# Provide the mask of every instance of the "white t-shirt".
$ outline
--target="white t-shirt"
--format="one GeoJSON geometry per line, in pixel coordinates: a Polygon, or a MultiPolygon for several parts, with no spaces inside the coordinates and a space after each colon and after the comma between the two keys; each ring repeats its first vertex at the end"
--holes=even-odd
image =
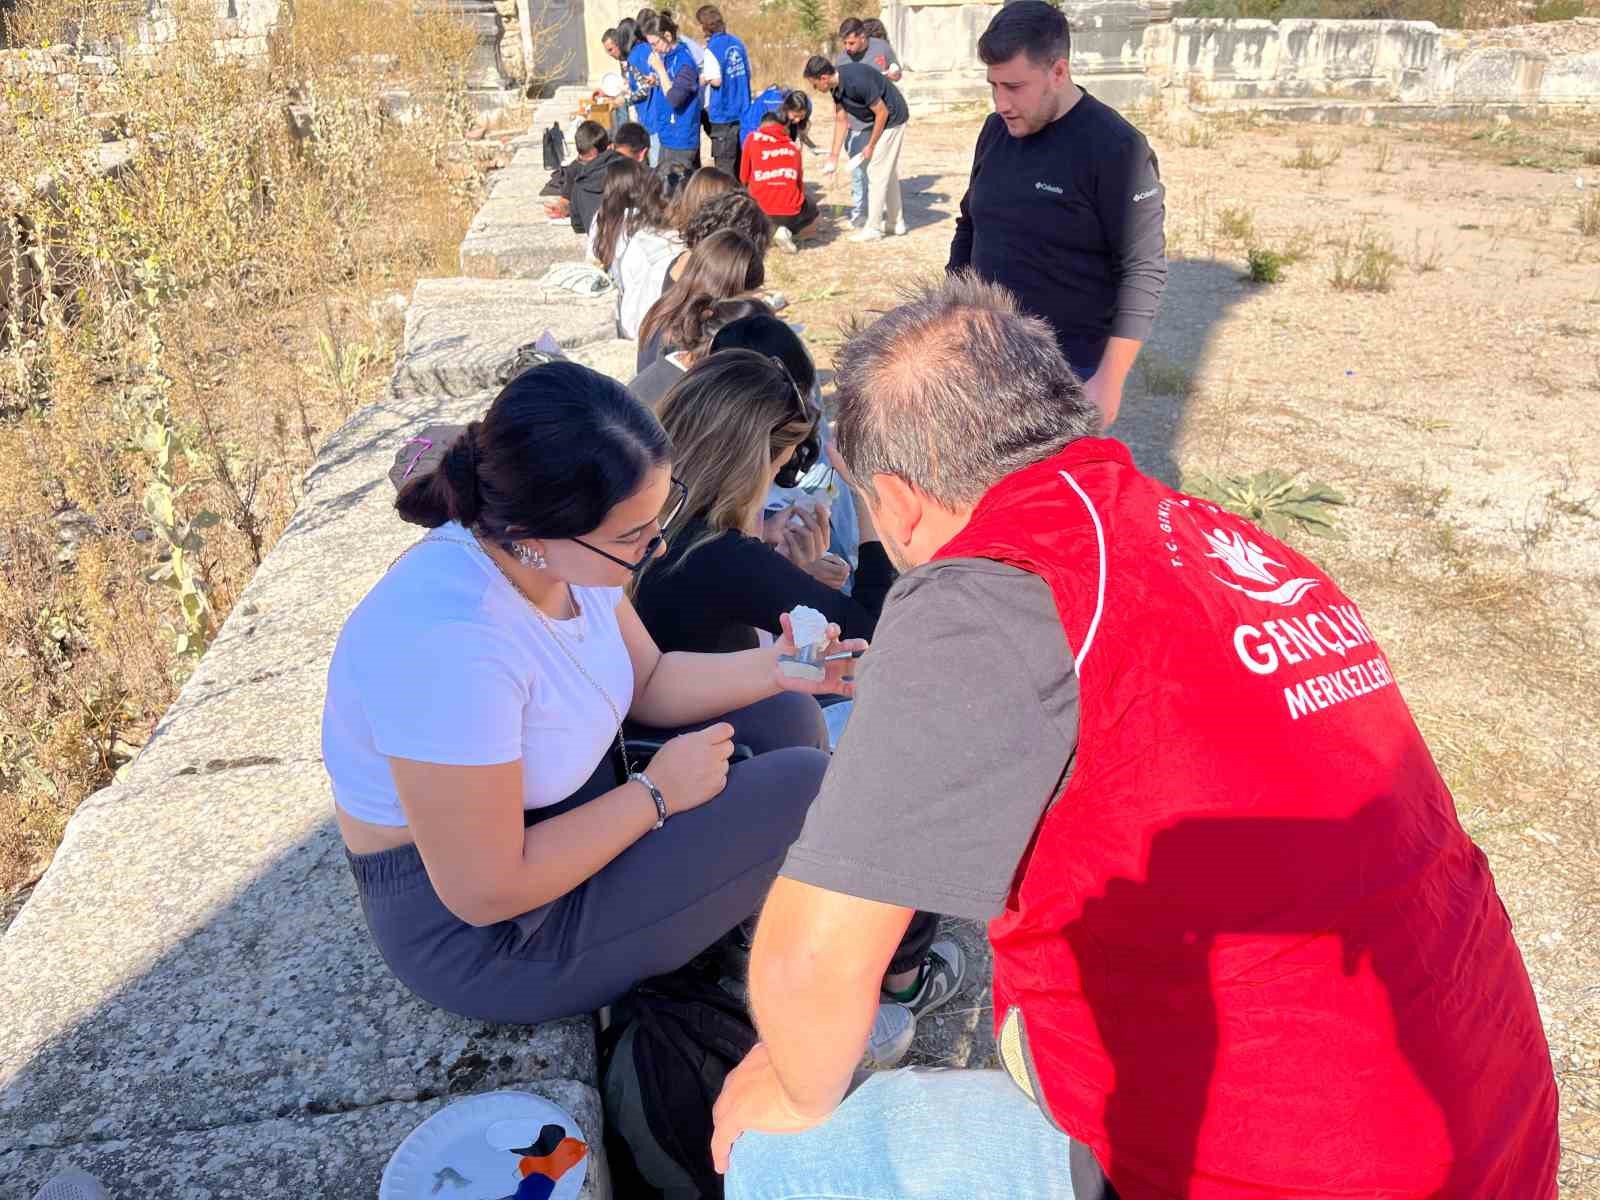
{"type": "MultiPolygon", "coordinates": [[[[617,737],[615,714],[492,561],[471,545],[426,541],[397,562],[364,598],[344,625],[331,662],[323,721],[323,754],[338,806],[360,820],[393,827],[406,824],[389,768],[389,757],[452,765],[523,764],[523,808],[541,808],[564,800],[587,781],[617,737]]],[[[572,588],[579,616],[554,623],[568,647],[624,716],[631,704],[634,676],[616,618],[621,588],[572,588]]],[[[436,531],[436,537],[470,541],[470,534],[453,522],[436,531]]]]}
{"type": "Polygon", "coordinates": [[[703,44],[696,39],[680,34],[677,40],[688,48],[706,86],[719,86],[722,80],[720,63],[714,54],[708,54],[703,44]]]}
{"type": "Polygon", "coordinates": [[[646,314],[665,289],[668,269],[685,247],[677,234],[651,229],[643,229],[619,244],[611,274],[619,290],[618,321],[622,336],[634,339],[646,314]]]}

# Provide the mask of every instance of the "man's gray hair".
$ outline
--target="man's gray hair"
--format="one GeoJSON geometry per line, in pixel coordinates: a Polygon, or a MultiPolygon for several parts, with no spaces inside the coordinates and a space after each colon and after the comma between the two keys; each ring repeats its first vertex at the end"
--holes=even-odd
{"type": "Polygon", "coordinates": [[[1098,433],[1099,414],[1060,352],[1051,329],[1043,320],[1022,314],[1010,291],[963,272],[918,287],[903,304],[849,338],[837,361],[837,440],[846,464],[865,488],[876,474],[896,476],[952,510],[970,506],[1007,475],[1052,456],[1074,440],[1098,433]]]}

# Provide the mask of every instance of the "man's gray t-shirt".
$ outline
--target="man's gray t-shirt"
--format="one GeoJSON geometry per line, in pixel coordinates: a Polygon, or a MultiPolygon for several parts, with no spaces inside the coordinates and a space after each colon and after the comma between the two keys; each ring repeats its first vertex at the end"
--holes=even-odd
{"type": "MultiPolygon", "coordinates": [[[[891,67],[898,69],[901,65],[888,41],[875,37],[868,39],[866,47],[860,56],[854,56],[842,49],[835,56],[834,63],[836,67],[852,62],[864,62],[874,67],[887,76],[891,67]]],[[[852,130],[869,129],[874,123],[847,112],[847,127],[852,130]]]]}
{"type": "Polygon", "coordinates": [[[1071,653],[1048,585],[1032,574],[985,559],[951,559],[928,564],[904,575],[893,589],[858,673],[854,711],[797,843],[791,848],[781,873],[791,879],[866,899],[981,920],[1002,913],[1018,865],[1044,810],[1065,780],[1077,742],[1078,688],[1071,653]]]}

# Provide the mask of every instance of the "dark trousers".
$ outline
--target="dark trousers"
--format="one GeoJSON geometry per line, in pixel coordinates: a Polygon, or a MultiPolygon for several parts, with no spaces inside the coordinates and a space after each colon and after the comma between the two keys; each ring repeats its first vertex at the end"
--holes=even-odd
{"type": "MultiPolygon", "coordinates": [[[[613,1002],[640,980],[675,970],[758,911],[815,797],[828,761],[826,728],[819,707],[811,697],[786,693],[727,715],[737,742],[754,756],[733,765],[724,791],[705,805],[672,817],[661,830],[649,832],[574,890],[537,910],[481,928],[461,922],[439,899],[415,845],[364,855],[348,855],[368,927],[385,961],[399,980],[428,1003],[472,1019],[530,1025],[592,1011],[613,1002]]],[[[530,826],[576,807],[616,786],[609,755],[584,787],[560,804],[526,814],[530,826]]],[[[932,941],[938,919],[917,914],[890,969],[903,972],[919,964],[932,941]]]]}
{"type": "Polygon", "coordinates": [[[728,123],[708,123],[707,128],[710,141],[713,162],[716,167],[726,172],[735,180],[739,179],[740,158],[741,154],[740,127],[738,121],[728,123]]]}
{"type": "Polygon", "coordinates": [[[791,233],[797,233],[813,224],[819,216],[818,204],[807,194],[803,199],[802,209],[797,214],[786,216],[775,216],[768,213],[768,219],[774,227],[788,228],[791,233]]]}
{"type": "Polygon", "coordinates": [[[657,170],[664,175],[674,166],[686,167],[690,170],[698,170],[701,164],[699,145],[688,149],[674,149],[663,146],[657,170]]]}
{"type": "MultiPolygon", "coordinates": [[[[474,927],[460,920],[438,899],[415,845],[350,858],[369,930],[390,969],[412,991],[435,1006],[469,1018],[497,1022],[534,1024],[594,1010],[613,1002],[638,981],[677,969],[758,910],[801,826],[827,766],[826,733],[820,710],[809,696],[784,694],[728,715],[738,743],[753,750],[755,756],[732,767],[723,793],[698,808],[673,816],[662,829],[648,833],[572,891],[540,909],[490,926],[474,927]]],[[[609,758],[587,787],[562,804],[530,814],[530,824],[580,804],[614,786],[609,758]]]]}

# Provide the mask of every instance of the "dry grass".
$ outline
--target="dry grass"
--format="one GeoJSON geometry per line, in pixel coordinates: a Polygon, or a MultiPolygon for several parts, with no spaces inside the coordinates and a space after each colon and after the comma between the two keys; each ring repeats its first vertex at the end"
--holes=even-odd
{"type": "Polygon", "coordinates": [[[833,54],[837,49],[833,35],[845,17],[871,18],[879,14],[878,0],[815,0],[816,33],[808,34],[799,3],[762,4],[755,0],[732,0],[722,8],[729,25],[745,42],[750,53],[753,82],[760,88],[776,82],[793,87],[804,87],[802,69],[807,58],[816,53],[833,54]]]}
{"type": "MultiPolygon", "coordinates": [[[[155,56],[127,66],[88,113],[48,80],[9,79],[0,98],[0,180],[51,179],[50,190],[4,192],[9,235],[0,248],[0,422],[0,626],[8,652],[0,662],[0,897],[30,880],[53,849],[72,810],[135,752],[292,513],[319,439],[376,391],[398,332],[370,302],[449,266],[475,202],[477,170],[461,156],[465,114],[451,64],[463,61],[468,42],[448,19],[417,19],[403,0],[299,0],[294,26],[275,40],[266,64],[220,61],[208,45],[210,5],[180,10],[179,34],[155,56]],[[403,129],[383,115],[379,90],[400,85],[432,98],[403,129]],[[88,154],[110,130],[127,138],[133,157],[115,179],[92,168],[88,154]],[[284,102],[300,98],[310,137],[292,136],[284,102]]],[[[35,8],[32,34],[54,30],[63,13],[35,8]]]]}

